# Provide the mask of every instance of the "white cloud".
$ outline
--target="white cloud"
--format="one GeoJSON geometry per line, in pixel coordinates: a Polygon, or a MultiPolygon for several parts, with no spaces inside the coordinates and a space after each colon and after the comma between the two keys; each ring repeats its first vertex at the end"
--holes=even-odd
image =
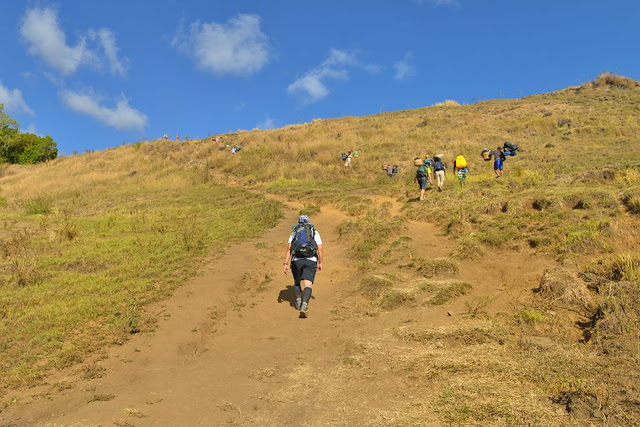
{"type": "Polygon", "coordinates": [[[350,52],[333,48],[330,50],[328,58],[323,62],[323,66],[330,67],[336,65],[356,65],[358,62],[357,56],[354,52],[350,52]]]}
{"type": "Polygon", "coordinates": [[[411,53],[407,53],[403,59],[396,62],[393,66],[395,70],[394,79],[402,81],[407,79],[415,74],[415,70],[413,66],[410,62],[412,55],[411,53]]]}
{"type": "Polygon", "coordinates": [[[20,30],[21,34],[28,44],[28,53],[41,59],[49,66],[57,70],[64,75],[69,75],[75,72],[80,66],[90,66],[101,70],[107,62],[111,72],[122,75],[126,74],[126,59],[119,59],[117,55],[118,49],[115,42],[115,37],[109,29],[89,30],[85,34],[81,34],[76,44],[72,46],[67,44],[66,35],[59,24],[56,10],[52,8],[32,8],[25,13],[20,30]],[[98,55],[96,47],[102,48],[104,55],[98,55]],[[88,41],[93,42],[95,49],[89,46],[88,41]]]}
{"type": "Polygon", "coordinates": [[[297,79],[288,86],[287,90],[290,95],[294,95],[298,94],[303,96],[305,102],[310,103],[316,102],[328,96],[329,92],[327,85],[328,80],[347,80],[349,77],[349,68],[359,65],[356,53],[335,49],[331,49],[327,59],[318,66],[297,79]]]}
{"type": "Polygon", "coordinates": [[[260,29],[260,17],[256,15],[240,14],[224,23],[203,23],[196,21],[189,25],[188,30],[180,28],[172,42],[173,47],[193,58],[199,68],[220,75],[248,76],[259,71],[268,63],[271,48],[267,37],[260,29]]]}
{"type": "Polygon", "coordinates": [[[31,108],[27,104],[23,98],[22,93],[19,89],[15,89],[11,90],[3,85],[0,80],[0,104],[4,104],[7,112],[16,113],[23,113],[29,115],[34,116],[35,114],[31,108]]]}
{"type": "Polygon", "coordinates": [[[74,111],[91,117],[109,126],[120,130],[141,131],[147,126],[148,118],[144,113],[129,106],[127,99],[123,96],[117,102],[115,108],[110,108],[99,104],[103,101],[92,92],[81,93],[65,90],[60,93],[61,98],[67,107],[74,111]]]}
{"type": "Polygon", "coordinates": [[[267,116],[263,122],[258,124],[257,125],[256,127],[263,130],[272,129],[276,128],[275,122],[271,117],[267,116]]]}
{"type": "Polygon", "coordinates": [[[110,71],[114,74],[126,75],[128,66],[128,58],[119,59],[117,54],[119,49],[117,47],[114,33],[110,30],[103,28],[96,31],[92,30],[89,31],[89,35],[93,40],[97,39],[100,43],[104,52],[104,54],[109,65],[110,71]]]}

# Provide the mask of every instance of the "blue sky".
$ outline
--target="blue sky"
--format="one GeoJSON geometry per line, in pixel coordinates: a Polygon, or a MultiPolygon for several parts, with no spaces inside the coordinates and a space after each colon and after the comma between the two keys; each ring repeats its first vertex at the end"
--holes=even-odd
{"type": "Polygon", "coordinates": [[[52,136],[63,154],[100,149],[163,136],[199,138],[240,129],[271,128],[323,118],[367,114],[426,106],[448,99],[464,103],[493,98],[513,98],[585,83],[605,70],[640,79],[639,29],[640,3],[636,0],[420,0],[226,1],[132,0],[88,1],[82,0],[34,1],[0,0],[0,103],[5,103],[5,111],[19,122],[22,130],[52,136]]]}

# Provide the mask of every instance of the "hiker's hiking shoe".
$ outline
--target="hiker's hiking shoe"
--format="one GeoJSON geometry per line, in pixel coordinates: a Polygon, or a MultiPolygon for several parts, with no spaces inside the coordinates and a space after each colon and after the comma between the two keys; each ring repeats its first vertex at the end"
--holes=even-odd
{"type": "Polygon", "coordinates": [[[300,318],[306,318],[307,316],[307,303],[303,303],[301,306],[300,311],[300,318]]]}
{"type": "Polygon", "coordinates": [[[302,303],[302,301],[300,300],[296,300],[295,305],[296,310],[299,311],[300,311],[302,303]]]}
{"type": "Polygon", "coordinates": [[[424,197],[420,197],[419,200],[422,201],[424,200],[424,197]]]}

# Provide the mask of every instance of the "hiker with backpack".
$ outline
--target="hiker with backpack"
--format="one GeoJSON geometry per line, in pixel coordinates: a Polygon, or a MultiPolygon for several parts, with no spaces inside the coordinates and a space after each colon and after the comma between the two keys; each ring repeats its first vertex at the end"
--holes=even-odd
{"type": "Polygon", "coordinates": [[[496,178],[500,178],[503,177],[503,163],[506,157],[501,146],[498,146],[497,149],[490,152],[490,156],[492,156],[494,160],[494,173],[496,174],[496,178]]]}
{"type": "Polygon", "coordinates": [[[429,186],[433,185],[433,174],[432,169],[433,161],[426,156],[425,155],[424,165],[426,166],[427,174],[427,182],[429,186]]]}
{"type": "Polygon", "coordinates": [[[427,185],[427,177],[428,173],[427,170],[427,166],[418,158],[414,159],[414,164],[418,167],[416,171],[416,175],[413,182],[415,183],[419,183],[420,193],[419,200],[424,200],[424,196],[427,185]]]}
{"type": "Polygon", "coordinates": [[[433,160],[434,160],[434,169],[439,192],[441,192],[445,179],[445,172],[446,168],[444,164],[439,156],[435,156],[433,160]]]}
{"type": "Polygon", "coordinates": [[[348,151],[346,159],[344,166],[346,167],[350,167],[351,165],[352,158],[353,156],[352,151],[348,151]]]}
{"type": "Polygon", "coordinates": [[[453,168],[454,176],[458,175],[457,176],[460,186],[463,188],[466,183],[466,179],[468,171],[468,167],[466,159],[463,155],[459,154],[456,157],[453,163],[453,168]]]}
{"type": "MultiPolygon", "coordinates": [[[[393,173],[394,165],[390,164],[387,164],[386,171],[387,176],[390,178],[394,177],[393,176],[393,173]]],[[[396,168],[397,170],[397,167],[396,168]]]]}
{"type": "Polygon", "coordinates": [[[293,289],[296,300],[295,305],[300,314],[301,319],[307,317],[308,306],[312,293],[312,286],[314,282],[316,271],[322,271],[323,265],[323,247],[322,240],[314,225],[310,223],[308,215],[301,215],[297,224],[292,227],[292,232],[288,241],[288,245],[283,266],[283,270],[286,275],[291,268],[294,279],[294,285],[293,289]]]}

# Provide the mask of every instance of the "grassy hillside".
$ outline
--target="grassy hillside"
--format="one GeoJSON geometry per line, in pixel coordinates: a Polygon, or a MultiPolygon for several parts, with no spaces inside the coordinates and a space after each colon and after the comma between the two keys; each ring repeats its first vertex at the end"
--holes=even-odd
{"type": "Polygon", "coordinates": [[[408,218],[436,220],[457,236],[466,236],[491,245],[522,245],[566,255],[577,253],[610,250],[625,233],[615,234],[616,219],[626,211],[637,211],[640,179],[640,152],[638,145],[640,90],[635,81],[606,75],[593,83],[552,93],[515,100],[494,100],[467,106],[441,106],[383,114],[369,117],[322,120],[272,131],[242,133],[229,136],[228,140],[246,146],[241,155],[231,158],[224,152],[208,152],[211,168],[228,179],[232,177],[242,184],[316,201],[335,201],[352,214],[365,212],[369,195],[378,194],[409,199],[418,194],[411,182],[414,176],[413,157],[442,153],[449,164],[457,153],[463,153],[469,162],[469,185],[464,192],[455,191],[455,179],[448,173],[447,193],[431,195],[427,204],[409,203],[404,207],[408,218]],[[494,148],[507,140],[519,144],[522,153],[505,161],[508,180],[494,180],[491,162],[483,162],[479,154],[483,147],[494,148]],[[380,168],[382,162],[398,163],[404,166],[398,179],[389,180],[380,168]],[[351,168],[345,168],[339,160],[339,153],[350,148],[362,153],[351,168]]]}
{"type": "Polygon", "coordinates": [[[0,289],[0,373],[3,388],[23,384],[31,384],[52,367],[64,367],[81,360],[86,355],[107,344],[122,342],[128,334],[152,328],[154,320],[145,316],[144,307],[151,302],[168,297],[176,287],[195,274],[207,255],[219,253],[234,242],[256,235],[277,223],[282,216],[279,204],[243,190],[229,188],[212,183],[204,172],[168,158],[161,159],[145,154],[139,145],[59,159],[44,165],[26,168],[8,167],[3,170],[0,242],[3,264],[0,289]]]}
{"type": "MultiPolygon", "coordinates": [[[[2,269],[0,293],[0,369],[4,388],[34,383],[52,367],[68,366],[106,343],[120,342],[129,334],[154,325],[144,314],[144,305],[163,298],[198,269],[206,255],[275,224],[281,216],[279,203],[261,197],[265,192],[304,201],[311,214],[325,204],[335,206],[353,218],[337,227],[351,245],[368,310],[390,311],[411,304],[438,305],[469,292],[473,284],[432,279],[482,261],[486,253],[500,252],[506,259],[535,254],[557,260],[545,274],[537,293],[513,309],[509,318],[483,322],[481,331],[470,330],[472,343],[490,346],[465,350],[488,357],[482,360],[494,370],[483,379],[496,389],[496,399],[506,398],[505,385],[488,381],[496,376],[494,359],[509,367],[509,376],[527,382],[556,404],[580,406],[594,418],[625,424],[640,414],[640,394],[621,373],[637,370],[640,287],[639,231],[640,197],[640,84],[624,77],[604,75],[590,84],[521,99],[485,101],[463,107],[449,103],[415,110],[327,120],[264,131],[239,132],[222,136],[222,144],[207,140],[179,144],[156,141],[60,159],[35,167],[4,167],[0,180],[2,269]],[[470,169],[467,187],[460,189],[449,171],[444,193],[428,190],[426,201],[418,201],[412,158],[442,153],[448,165],[459,152],[466,156],[470,169]],[[436,223],[451,236],[455,248],[449,258],[418,258],[407,264],[398,254],[406,255],[408,236],[401,236],[404,219],[436,223]],[[483,147],[493,149],[507,140],[519,145],[521,153],[505,162],[505,179],[495,179],[491,164],[479,157],[483,147]],[[565,346],[550,353],[531,353],[537,344],[509,337],[549,335],[565,346]],[[410,276],[418,297],[393,287],[393,278],[410,276]],[[390,180],[380,168],[382,162],[400,163],[400,173],[390,180]],[[350,169],[342,165],[340,151],[359,150],[350,169]],[[231,156],[227,145],[241,144],[243,151],[231,156]],[[391,217],[390,207],[397,206],[400,216],[391,217]],[[612,374],[611,387],[599,387],[612,374]]],[[[510,409],[474,400],[470,390],[453,381],[442,399],[443,423],[526,422],[510,409]]],[[[462,332],[403,331],[396,331],[393,338],[417,347],[432,339],[468,343],[462,332]]],[[[409,357],[389,348],[376,356],[392,365],[409,357]]],[[[489,300],[479,299],[467,307],[470,318],[480,319],[489,300]]],[[[548,410],[532,406],[526,414],[548,421],[548,410]]],[[[462,381],[454,367],[447,378],[462,381]]],[[[441,363],[451,355],[438,352],[441,363]]]]}

